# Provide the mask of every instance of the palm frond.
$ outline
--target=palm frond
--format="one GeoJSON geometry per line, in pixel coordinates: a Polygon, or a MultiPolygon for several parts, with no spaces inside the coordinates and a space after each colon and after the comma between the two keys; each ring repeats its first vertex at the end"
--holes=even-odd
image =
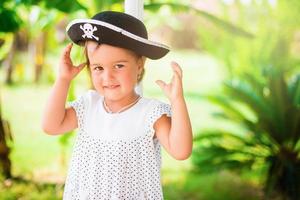
{"type": "Polygon", "coordinates": [[[232,97],[235,101],[244,102],[257,113],[261,114],[265,114],[263,118],[270,120],[272,119],[272,114],[271,112],[272,110],[269,105],[268,102],[265,101],[264,97],[259,94],[258,95],[254,89],[253,91],[253,88],[249,83],[241,81],[237,79],[236,80],[228,81],[225,82],[225,92],[232,97]]]}
{"type": "Polygon", "coordinates": [[[213,113],[214,116],[229,120],[231,120],[238,124],[255,133],[259,132],[255,124],[257,120],[255,115],[252,112],[250,117],[248,113],[252,111],[251,110],[246,114],[242,111],[241,110],[237,104],[235,104],[236,102],[231,100],[227,97],[220,95],[205,95],[204,97],[210,101],[212,103],[213,103],[222,108],[222,112],[213,113]]]}
{"type": "Polygon", "coordinates": [[[256,114],[257,113],[252,112],[252,111],[251,107],[243,102],[237,102],[240,104],[244,104],[243,110],[247,109],[248,113],[247,111],[245,115],[245,111],[242,112],[240,106],[238,106],[236,100],[231,100],[227,97],[229,96],[219,95],[206,95],[202,97],[204,97],[210,101],[211,102],[221,107],[222,108],[222,112],[213,113],[213,116],[231,121],[245,129],[249,134],[253,134],[255,138],[260,144],[265,145],[272,149],[276,151],[277,147],[275,146],[278,146],[276,141],[271,137],[265,135],[265,130],[263,129],[259,126],[257,126],[257,122],[258,120],[256,114]],[[251,113],[251,117],[249,117],[249,112],[251,113]]]}
{"type": "Polygon", "coordinates": [[[238,153],[236,153],[225,148],[217,146],[210,146],[210,147],[195,149],[193,152],[192,157],[192,161],[195,165],[200,167],[196,168],[201,172],[216,171],[224,169],[239,170],[247,168],[247,169],[251,169],[251,167],[255,161],[253,160],[255,159],[249,159],[249,156],[238,155],[238,153]]]}
{"type": "Polygon", "coordinates": [[[274,117],[277,123],[272,127],[277,130],[273,132],[277,134],[276,138],[277,137],[278,138],[282,141],[289,138],[291,133],[287,126],[288,126],[290,119],[291,121],[290,111],[293,111],[290,109],[292,106],[292,102],[288,94],[287,84],[286,83],[281,72],[276,72],[278,71],[272,70],[275,72],[270,73],[268,76],[269,83],[268,84],[270,92],[270,94],[268,97],[269,101],[272,105],[274,117]]]}
{"type": "Polygon", "coordinates": [[[269,134],[269,136],[273,138],[277,143],[281,144],[282,142],[281,132],[277,129],[275,128],[277,127],[276,108],[274,108],[272,103],[269,102],[269,99],[266,98],[260,94],[257,94],[250,84],[246,82],[244,82],[237,80],[232,80],[234,81],[226,82],[225,84],[226,88],[226,92],[233,98],[237,101],[243,102],[247,104],[256,114],[258,118],[258,124],[257,122],[258,127],[261,127],[264,131],[265,132],[269,134]]]}
{"type": "Polygon", "coordinates": [[[297,74],[291,81],[289,85],[288,84],[288,88],[289,96],[292,98],[293,104],[299,108],[300,106],[300,74],[297,74]]]}
{"type": "Polygon", "coordinates": [[[264,157],[269,155],[269,149],[265,148],[263,149],[254,143],[255,141],[239,136],[224,132],[220,131],[216,131],[215,133],[211,132],[199,135],[195,139],[195,146],[193,153],[192,160],[195,166],[199,166],[199,170],[202,171],[212,170],[212,171],[226,168],[229,169],[239,170],[243,168],[250,168],[259,160],[264,159],[264,157]]]}
{"type": "Polygon", "coordinates": [[[292,119],[289,124],[289,128],[291,132],[291,140],[293,141],[293,145],[295,149],[297,145],[297,143],[300,139],[300,75],[298,74],[290,83],[288,86],[288,92],[291,99],[293,105],[288,112],[289,113],[290,113],[294,116],[290,119],[292,119]]]}
{"type": "Polygon", "coordinates": [[[208,131],[203,131],[195,137],[194,138],[194,143],[198,146],[204,146],[208,144],[212,144],[216,145],[225,146],[230,149],[236,149],[240,150],[246,154],[251,154],[260,157],[262,152],[273,152],[273,147],[272,149],[272,145],[268,144],[271,143],[267,138],[261,137],[258,141],[257,138],[256,138],[249,135],[238,135],[227,132],[223,130],[206,130],[208,131]],[[261,151],[254,153],[258,147],[261,151]]]}

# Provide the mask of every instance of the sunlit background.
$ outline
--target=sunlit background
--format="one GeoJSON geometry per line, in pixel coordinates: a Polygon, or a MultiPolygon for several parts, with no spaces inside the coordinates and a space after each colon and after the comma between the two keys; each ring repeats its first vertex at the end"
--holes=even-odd
{"type": "MultiPolygon", "coordinates": [[[[172,60],[176,61],[182,66],[185,95],[192,123],[194,139],[193,154],[187,161],[176,161],[163,151],[162,180],[165,200],[256,200],[260,199],[293,200],[300,199],[300,0],[189,0],[144,0],[144,22],[148,29],[150,39],[167,44],[173,50],[161,60],[147,60],[143,88],[143,95],[169,102],[155,83],[156,79],[170,80],[172,75],[170,64],[172,60]]],[[[0,95],[1,99],[0,130],[0,199],[52,199],[62,199],[63,186],[76,131],[60,136],[48,136],[41,129],[41,115],[52,84],[55,80],[60,54],[65,46],[70,42],[65,33],[66,24],[76,18],[89,18],[100,11],[109,10],[124,11],[123,1],[117,0],[46,0],[0,0],[0,95]]],[[[88,71],[83,71],[72,83],[68,100],[73,100],[91,87],[88,71]]],[[[74,47],[72,57],[75,64],[84,61],[83,49],[79,47],[74,47]]]]}

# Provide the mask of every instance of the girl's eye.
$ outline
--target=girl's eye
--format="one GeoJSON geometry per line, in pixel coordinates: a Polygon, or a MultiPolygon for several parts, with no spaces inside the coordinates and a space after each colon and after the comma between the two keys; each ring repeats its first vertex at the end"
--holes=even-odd
{"type": "Polygon", "coordinates": [[[115,68],[119,69],[125,66],[122,64],[118,64],[114,66],[116,67],[115,68]]]}
{"type": "Polygon", "coordinates": [[[97,71],[102,71],[103,69],[103,67],[99,66],[94,67],[94,70],[97,71]]]}

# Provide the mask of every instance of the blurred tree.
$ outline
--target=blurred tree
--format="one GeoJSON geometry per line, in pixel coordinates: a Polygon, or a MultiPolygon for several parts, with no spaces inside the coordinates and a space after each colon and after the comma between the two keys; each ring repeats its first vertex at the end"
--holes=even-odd
{"type": "MultiPolygon", "coordinates": [[[[12,1],[6,0],[2,0],[2,6],[0,9],[0,22],[1,26],[0,28],[0,32],[15,32],[19,29],[21,24],[21,20],[17,14],[14,6],[12,6],[12,1]]],[[[17,35],[14,35],[12,44],[11,45],[10,54],[8,54],[7,58],[4,63],[4,66],[7,72],[6,79],[6,83],[10,84],[12,81],[11,76],[13,69],[13,59],[17,44],[17,35]]],[[[3,42],[7,42],[4,40],[3,38],[3,42]]]]}
{"type": "MultiPolygon", "coordinates": [[[[2,6],[0,9],[0,25],[0,32],[12,32],[14,36],[10,49],[7,53],[6,61],[5,61],[7,70],[6,83],[12,84],[13,60],[16,52],[22,43],[22,38],[19,34],[20,28],[29,21],[25,20],[23,15],[22,21],[18,15],[18,14],[22,13],[22,14],[26,13],[26,10],[34,9],[35,6],[40,3],[45,3],[45,7],[50,8],[54,8],[58,10],[67,11],[71,12],[72,11],[84,8],[76,1],[64,1],[64,6],[62,6],[57,2],[52,1],[50,2],[33,1],[25,0],[16,1],[6,0],[1,1],[2,6]],[[20,11],[20,7],[24,9],[21,12],[17,14],[16,9],[20,11]],[[63,7],[68,5],[68,8],[63,7]]],[[[11,132],[9,128],[9,123],[3,119],[0,113],[0,164],[2,168],[1,171],[5,178],[12,178],[11,169],[11,162],[9,158],[9,154],[11,150],[9,144],[12,139],[11,132]]],[[[39,39],[35,40],[37,43],[37,50],[35,56],[36,70],[36,80],[38,80],[38,77],[41,71],[41,67],[43,63],[43,59],[45,51],[45,47],[44,42],[46,41],[44,36],[46,31],[41,31],[41,27],[45,27],[54,22],[53,18],[48,17],[52,15],[46,15],[48,16],[43,18],[39,21],[41,25],[39,31],[40,35],[39,39]]]]}
{"type": "Polygon", "coordinates": [[[33,50],[28,51],[34,53],[33,57],[35,69],[35,82],[38,82],[44,62],[46,42],[47,40],[47,33],[60,18],[60,12],[68,13],[80,10],[85,10],[87,9],[76,1],[68,0],[63,2],[59,1],[24,0],[17,1],[7,0],[3,0],[3,6],[0,10],[0,18],[2,14],[0,32],[11,32],[15,35],[11,47],[7,52],[6,63],[7,74],[6,77],[6,83],[11,84],[12,82],[12,75],[14,68],[13,60],[16,56],[16,52],[20,50],[20,44],[24,43],[24,39],[29,39],[29,43],[26,47],[33,47],[33,50]]]}
{"type": "Polygon", "coordinates": [[[10,126],[8,121],[3,119],[1,110],[1,106],[0,109],[0,172],[3,176],[3,177],[7,179],[12,177],[11,168],[11,161],[9,157],[10,151],[11,153],[11,148],[13,140],[11,131],[10,126]]]}
{"type": "MultiPolygon", "coordinates": [[[[1,108],[0,110],[0,168],[0,172],[3,174],[4,178],[11,178],[12,175],[11,170],[11,162],[9,156],[11,150],[11,146],[9,144],[10,141],[12,141],[12,135],[9,126],[9,122],[2,118],[1,108]]],[[[4,7],[0,7],[0,32],[7,32],[16,31],[19,27],[19,19],[16,14],[14,10],[5,9],[4,5],[8,2],[4,0],[1,2],[3,6],[4,7]]],[[[9,65],[10,67],[12,58],[10,56],[8,63],[8,67],[9,65]]],[[[12,49],[14,49],[16,44],[14,43],[13,42],[12,49]]],[[[4,39],[0,48],[3,47],[4,39]]],[[[1,107],[1,102],[0,104],[0,109],[1,107]]]]}

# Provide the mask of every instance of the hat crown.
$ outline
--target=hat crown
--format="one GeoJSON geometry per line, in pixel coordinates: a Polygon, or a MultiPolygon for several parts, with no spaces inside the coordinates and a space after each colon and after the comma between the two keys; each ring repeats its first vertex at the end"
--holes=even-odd
{"type": "Polygon", "coordinates": [[[125,13],[112,11],[105,11],[100,13],[99,13],[92,17],[92,19],[102,21],[113,25],[123,29],[131,33],[144,38],[148,40],[148,36],[146,28],[142,21],[132,16],[125,13]]]}
{"type": "Polygon", "coordinates": [[[76,19],[69,23],[66,29],[68,35],[73,42],[79,45],[84,46],[86,41],[93,41],[99,44],[106,44],[127,49],[128,49],[138,54],[138,55],[145,56],[152,59],[158,59],[164,56],[169,52],[169,48],[164,45],[154,41],[148,40],[148,36],[146,28],[143,22],[133,16],[129,15],[125,13],[112,11],[105,11],[97,14],[91,19],[76,19]]]}

